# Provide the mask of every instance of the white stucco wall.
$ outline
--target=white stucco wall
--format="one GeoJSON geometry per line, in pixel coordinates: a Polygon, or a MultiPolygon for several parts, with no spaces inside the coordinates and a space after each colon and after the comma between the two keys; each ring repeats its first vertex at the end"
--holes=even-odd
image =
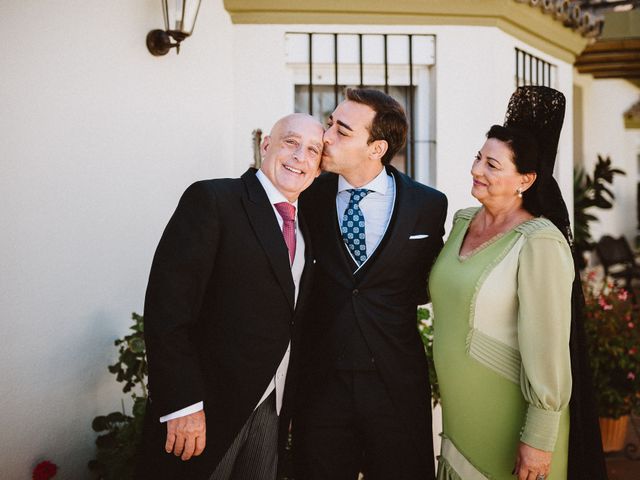
{"type": "Polygon", "coordinates": [[[633,245],[637,234],[636,199],[637,183],[639,179],[638,164],[640,153],[640,129],[625,129],[623,115],[640,97],[640,88],[624,80],[612,79],[594,79],[589,75],[576,74],[575,83],[582,89],[583,119],[583,157],[582,162],[588,172],[592,173],[598,155],[610,157],[614,166],[625,171],[625,176],[614,176],[613,191],[616,197],[613,208],[609,210],[592,210],[600,220],[591,224],[592,236],[596,242],[604,233],[615,236],[624,235],[633,245]]]}
{"type": "Polygon", "coordinates": [[[193,179],[233,175],[233,95],[231,23],[221,1],[204,1],[193,37],[186,40],[180,53],[157,58],[148,53],[144,40],[148,31],[164,25],[159,0],[66,0],[50,1],[24,0],[17,2],[0,2],[0,28],[4,38],[0,45],[0,232],[0,320],[2,324],[0,398],[0,478],[10,480],[31,477],[31,469],[39,460],[50,459],[61,467],[56,480],[90,478],[85,464],[94,456],[94,434],[90,427],[93,416],[120,409],[121,393],[107,367],[117,356],[112,341],[127,331],[131,311],[142,312],[147,275],[156,243],[182,191],[193,179]]]}
{"type": "MultiPolygon", "coordinates": [[[[448,195],[450,216],[457,210],[478,203],[470,194],[471,185],[470,170],[472,159],[485,141],[485,135],[492,124],[502,124],[510,95],[515,89],[514,78],[515,62],[513,48],[517,47],[558,66],[558,83],[553,87],[562,91],[567,96],[567,112],[572,109],[571,66],[565,62],[545,54],[497,29],[485,27],[442,27],[438,35],[437,94],[437,152],[437,187],[448,195]]],[[[571,187],[572,130],[571,115],[566,115],[556,165],[556,175],[568,205],[572,202],[571,187]]]]}
{"type": "MultiPolygon", "coordinates": [[[[183,189],[196,178],[238,176],[252,162],[251,131],[261,127],[266,133],[275,119],[293,110],[293,81],[284,61],[284,32],[293,31],[384,33],[423,33],[436,35],[436,186],[449,196],[450,212],[475,203],[469,192],[469,166],[490,124],[502,122],[509,94],[513,91],[514,49],[516,45],[559,66],[559,87],[566,92],[571,109],[571,69],[567,64],[538,52],[493,27],[416,26],[231,25],[221,0],[204,1],[193,37],[185,41],[179,56],[152,57],[145,48],[145,33],[163,24],[158,0],[98,2],[94,0],[0,2],[0,24],[4,40],[0,46],[0,113],[1,191],[0,218],[0,316],[3,332],[0,362],[4,367],[0,385],[1,478],[28,478],[35,463],[46,458],[60,465],[59,480],[87,478],[86,462],[93,457],[95,436],[89,426],[94,416],[119,409],[123,395],[106,367],[117,357],[112,341],[126,332],[131,311],[142,311],[147,275],[155,245],[183,189]]],[[[570,188],[571,128],[566,122],[560,149],[559,176],[566,194],[570,188]]]]}

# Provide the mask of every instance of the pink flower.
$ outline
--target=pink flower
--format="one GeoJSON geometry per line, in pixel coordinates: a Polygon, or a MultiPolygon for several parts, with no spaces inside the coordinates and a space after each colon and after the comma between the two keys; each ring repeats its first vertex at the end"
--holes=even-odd
{"type": "Polygon", "coordinates": [[[611,310],[612,308],[612,306],[608,304],[607,303],[604,297],[600,296],[598,300],[598,303],[603,310],[611,310]]]}
{"type": "Polygon", "coordinates": [[[636,325],[632,322],[628,322],[628,325],[627,323],[628,328],[633,329],[635,326],[636,325]]]}
{"type": "Polygon", "coordinates": [[[625,289],[621,289],[617,296],[619,300],[624,301],[626,301],[628,297],[628,293],[625,289]]]}
{"type": "Polygon", "coordinates": [[[632,372],[628,372],[627,379],[631,380],[635,380],[635,374],[632,372]]]}

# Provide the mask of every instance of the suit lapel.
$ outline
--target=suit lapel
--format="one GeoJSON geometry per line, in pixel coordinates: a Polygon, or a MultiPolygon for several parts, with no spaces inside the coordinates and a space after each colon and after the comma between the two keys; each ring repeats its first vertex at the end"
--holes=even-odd
{"type": "Polygon", "coordinates": [[[418,220],[419,209],[415,208],[415,188],[407,177],[401,174],[393,166],[386,166],[387,172],[393,175],[396,188],[396,196],[391,221],[381,241],[372,256],[357,273],[358,276],[369,274],[375,275],[374,272],[380,269],[384,269],[395,256],[401,253],[418,220]]]}
{"type": "Polygon", "coordinates": [[[277,279],[293,311],[295,289],[290,266],[288,251],[272,207],[262,186],[255,175],[255,169],[250,169],[241,177],[245,184],[247,193],[242,199],[247,216],[258,239],[271,265],[277,279]]]}
{"type": "Polygon", "coordinates": [[[300,281],[298,296],[296,303],[296,310],[299,310],[301,305],[304,305],[308,298],[311,291],[311,280],[314,258],[310,233],[304,217],[301,212],[298,212],[298,225],[299,227],[305,242],[305,264],[300,281]]]}
{"type": "Polygon", "coordinates": [[[322,196],[316,204],[322,206],[322,210],[318,214],[323,240],[327,242],[322,246],[318,245],[316,249],[327,249],[328,254],[321,260],[325,262],[336,262],[329,267],[335,271],[339,271],[344,273],[344,280],[349,281],[352,277],[355,265],[344,243],[338,222],[336,206],[336,199],[338,187],[338,175],[332,174],[330,180],[323,185],[323,190],[317,193],[322,196]]]}

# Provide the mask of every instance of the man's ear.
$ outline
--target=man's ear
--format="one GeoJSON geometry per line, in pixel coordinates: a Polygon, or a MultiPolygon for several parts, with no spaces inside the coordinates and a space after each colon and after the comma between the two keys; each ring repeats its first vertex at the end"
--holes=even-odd
{"type": "Polygon", "coordinates": [[[370,154],[370,158],[375,160],[382,161],[383,156],[385,155],[388,149],[388,144],[386,140],[374,140],[369,146],[370,154]]]}
{"type": "Polygon", "coordinates": [[[260,147],[260,153],[264,156],[266,153],[271,142],[271,139],[269,135],[268,135],[264,137],[260,147]]]}

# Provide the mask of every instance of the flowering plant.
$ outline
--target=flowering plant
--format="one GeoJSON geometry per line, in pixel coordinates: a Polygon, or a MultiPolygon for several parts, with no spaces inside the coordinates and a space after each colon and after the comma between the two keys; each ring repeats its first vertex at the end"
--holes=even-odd
{"type": "Polygon", "coordinates": [[[34,468],[32,474],[32,480],[48,480],[52,478],[56,475],[58,466],[50,461],[46,460],[37,464],[34,468]]]}
{"type": "Polygon", "coordinates": [[[584,319],[584,325],[587,338],[588,352],[593,375],[594,386],[599,416],[615,418],[640,411],[640,328],[638,314],[627,291],[609,280],[597,283],[595,272],[589,272],[584,285],[586,305],[584,319]]]}

